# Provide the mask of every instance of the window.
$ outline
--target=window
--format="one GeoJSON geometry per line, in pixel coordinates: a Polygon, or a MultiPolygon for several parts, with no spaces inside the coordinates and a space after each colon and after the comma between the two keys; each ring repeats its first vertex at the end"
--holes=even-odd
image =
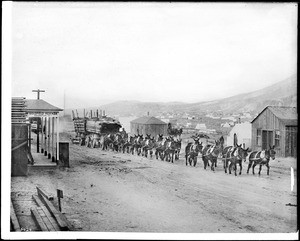
{"type": "Polygon", "coordinates": [[[280,145],[280,131],[275,131],[275,147],[279,147],[280,145]]]}
{"type": "Polygon", "coordinates": [[[257,129],[256,141],[256,145],[259,146],[263,145],[262,144],[262,133],[261,129],[257,129]]]}

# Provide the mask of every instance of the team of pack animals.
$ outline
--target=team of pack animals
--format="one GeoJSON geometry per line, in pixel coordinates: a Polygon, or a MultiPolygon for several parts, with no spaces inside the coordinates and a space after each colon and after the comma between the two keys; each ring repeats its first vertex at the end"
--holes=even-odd
{"type": "Polygon", "coordinates": [[[248,159],[249,162],[247,170],[248,175],[251,167],[253,175],[255,174],[254,170],[255,166],[259,165],[259,170],[258,174],[261,174],[262,165],[266,165],[267,169],[267,175],[269,175],[269,168],[270,170],[269,162],[272,157],[274,161],[276,153],[274,149],[275,146],[271,147],[270,145],[269,149],[260,151],[251,151],[249,148],[245,149],[240,145],[230,146],[224,147],[224,139],[222,135],[219,140],[215,140],[215,144],[209,144],[204,146],[202,142],[200,142],[200,137],[196,135],[192,137],[195,143],[189,142],[185,149],[185,153],[186,165],[196,166],[197,160],[199,153],[201,154],[204,165],[205,170],[207,166],[211,166],[211,170],[214,171],[215,167],[217,167],[217,160],[222,159],[225,173],[229,172],[231,174],[232,167],[237,177],[237,164],[240,168],[239,173],[240,176],[242,172],[242,163],[248,159]]]}
{"type": "Polygon", "coordinates": [[[89,137],[85,140],[86,146],[90,147],[94,147],[99,146],[103,150],[109,150],[126,153],[135,154],[143,156],[148,157],[148,155],[152,158],[154,153],[156,159],[161,158],[159,159],[174,163],[174,159],[178,161],[181,147],[181,139],[176,138],[172,135],[164,137],[162,134],[157,136],[156,139],[148,133],[145,137],[142,135],[138,135],[130,136],[126,133],[118,132],[119,133],[101,135],[98,140],[93,139],[89,137]]]}
{"type": "MultiPolygon", "coordinates": [[[[250,151],[249,148],[245,149],[240,145],[230,146],[224,147],[224,139],[222,135],[219,140],[215,140],[214,144],[203,145],[200,141],[200,135],[192,136],[193,142],[188,142],[185,148],[185,154],[186,166],[196,166],[199,154],[201,155],[205,170],[209,165],[213,172],[217,166],[217,160],[222,159],[225,173],[229,172],[230,175],[233,168],[236,177],[237,175],[237,165],[239,165],[239,176],[242,172],[242,163],[248,160],[249,162],[247,171],[247,175],[252,166],[252,173],[255,174],[254,170],[255,166],[259,165],[259,170],[258,174],[260,175],[263,164],[267,166],[267,175],[269,175],[269,162],[272,157],[274,161],[276,153],[274,149],[275,146],[271,147],[267,150],[257,151],[250,151]]],[[[87,147],[99,147],[103,150],[110,150],[120,152],[140,155],[146,157],[155,155],[156,159],[160,158],[162,161],[174,162],[174,159],[178,161],[181,148],[182,140],[171,135],[168,136],[158,135],[156,139],[152,136],[147,134],[146,136],[140,135],[128,136],[127,133],[117,132],[119,133],[102,135],[96,142],[89,137],[85,141],[87,147]]]]}

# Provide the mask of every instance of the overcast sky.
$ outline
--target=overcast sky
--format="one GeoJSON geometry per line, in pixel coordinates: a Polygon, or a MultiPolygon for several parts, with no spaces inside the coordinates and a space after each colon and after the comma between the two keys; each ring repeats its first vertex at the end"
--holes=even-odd
{"type": "Polygon", "coordinates": [[[47,91],[40,96],[56,106],[63,107],[64,91],[66,95],[66,108],[77,108],[94,106],[105,102],[121,100],[197,102],[222,98],[259,89],[284,79],[296,73],[297,49],[297,4],[211,3],[67,3],[55,3],[13,2],[12,14],[12,96],[23,96],[29,99],[36,98],[36,94],[31,90],[39,88],[47,91]]]}

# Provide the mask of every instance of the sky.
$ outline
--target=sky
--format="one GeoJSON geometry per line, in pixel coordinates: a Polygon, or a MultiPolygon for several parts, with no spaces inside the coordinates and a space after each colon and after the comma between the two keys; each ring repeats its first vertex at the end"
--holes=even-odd
{"type": "Polygon", "coordinates": [[[31,91],[38,88],[47,91],[41,94],[41,98],[61,108],[75,108],[90,107],[121,100],[134,100],[152,102],[166,102],[177,101],[190,103],[223,98],[260,89],[289,77],[297,72],[297,3],[266,3],[262,4],[254,3],[125,3],[75,2],[71,3],[25,2],[13,2],[11,20],[11,68],[12,72],[11,83],[11,95],[35,99],[37,94],[31,91]]]}

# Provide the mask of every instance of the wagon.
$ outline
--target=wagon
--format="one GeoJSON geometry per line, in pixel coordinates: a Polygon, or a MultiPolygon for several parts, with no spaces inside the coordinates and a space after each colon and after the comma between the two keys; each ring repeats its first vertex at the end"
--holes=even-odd
{"type": "Polygon", "coordinates": [[[101,135],[107,134],[111,134],[119,132],[120,128],[122,127],[119,121],[111,117],[106,116],[86,117],[75,117],[74,113],[72,110],[74,127],[76,135],[75,138],[72,138],[72,143],[77,144],[95,147],[96,144],[99,140],[101,135]]]}

